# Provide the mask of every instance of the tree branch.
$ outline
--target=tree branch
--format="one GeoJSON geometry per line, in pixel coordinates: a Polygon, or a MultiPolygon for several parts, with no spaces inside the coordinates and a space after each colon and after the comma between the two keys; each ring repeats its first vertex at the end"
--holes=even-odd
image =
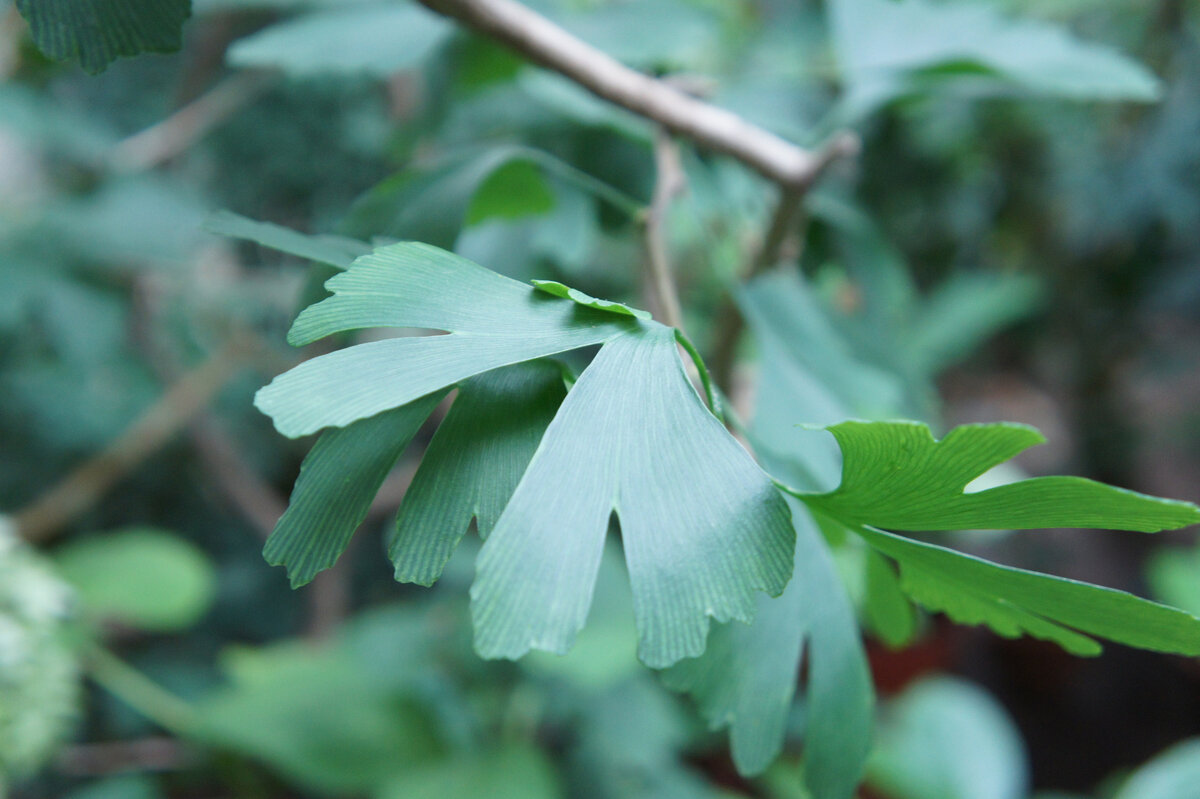
{"type": "Polygon", "coordinates": [[[841,150],[827,147],[817,152],[808,151],[748,122],[733,113],[697,99],[669,84],[631,69],[514,0],[419,0],[422,4],[516,50],[530,60],[559,73],[598,96],[653,121],[674,134],[684,136],[704,148],[733,157],[779,185],[803,192],[841,150]]]}
{"type": "Polygon", "coordinates": [[[669,132],[659,127],[656,131],[654,148],[656,175],[652,200],[644,215],[643,221],[648,282],[662,322],[683,331],[682,310],[666,244],[664,226],[673,198],[683,191],[686,185],[677,147],[669,132]]]}

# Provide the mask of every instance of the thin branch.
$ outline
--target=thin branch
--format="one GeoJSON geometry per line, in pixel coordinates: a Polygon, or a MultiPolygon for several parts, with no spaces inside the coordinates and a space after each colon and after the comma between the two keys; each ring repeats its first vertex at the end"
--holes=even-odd
{"type": "Polygon", "coordinates": [[[656,132],[654,148],[656,175],[652,200],[643,218],[648,282],[662,322],[683,331],[682,312],[666,244],[664,227],[672,200],[686,188],[686,180],[680,161],[679,150],[668,131],[660,127],[656,132]]]}
{"type": "Polygon", "coordinates": [[[811,152],[750,123],[731,112],[689,96],[666,81],[656,79],[629,68],[514,0],[419,0],[424,5],[514,49],[532,61],[561,74],[600,97],[655,122],[672,133],[684,136],[706,149],[732,156],[777,184],[802,190],[812,183],[831,160],[818,152],[811,152]]]}
{"type": "MultiPolygon", "coordinates": [[[[787,243],[802,213],[803,201],[809,187],[781,186],[780,193],[766,232],[761,243],[750,256],[740,274],[740,280],[744,282],[765,272],[785,258],[787,243]]],[[[736,394],[732,385],[734,364],[744,323],[736,303],[728,296],[718,312],[714,335],[715,347],[712,362],[712,371],[717,385],[727,394],[732,396],[736,394]]],[[[826,165],[839,158],[851,156],[859,151],[859,139],[853,134],[846,133],[833,137],[819,155],[826,165]]]]}
{"type": "Polygon", "coordinates": [[[40,542],[50,538],[91,506],[138,465],[168,442],[181,429],[206,408],[216,394],[243,365],[243,357],[238,346],[232,343],[175,383],[163,396],[106,448],[85,462],[11,518],[19,535],[31,542],[40,542]]]}
{"type": "Polygon", "coordinates": [[[274,79],[270,74],[258,72],[244,72],[227,79],[160,122],[117,143],[109,153],[107,160],[110,167],[119,172],[132,172],[148,170],[178,156],[241,108],[257,97],[274,79]]]}

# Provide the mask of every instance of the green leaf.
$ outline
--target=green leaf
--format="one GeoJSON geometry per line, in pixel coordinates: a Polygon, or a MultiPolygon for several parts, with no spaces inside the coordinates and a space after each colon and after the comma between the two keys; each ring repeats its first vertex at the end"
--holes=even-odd
{"type": "Polygon", "coordinates": [[[564,202],[562,196],[554,197],[549,208],[542,190],[548,187],[549,179],[582,190],[630,217],[639,213],[643,204],[609,185],[544,152],[520,145],[501,145],[477,152],[458,153],[431,163],[410,167],[373,187],[356,202],[345,221],[349,232],[362,236],[386,236],[398,239],[415,239],[446,248],[454,247],[464,228],[495,219],[538,219],[549,232],[564,224],[552,211],[564,202]],[[531,168],[536,168],[544,186],[534,193],[511,191],[513,172],[504,172],[515,168],[518,179],[532,180],[531,168]],[[498,202],[494,193],[507,187],[511,188],[504,202],[498,202]]]}
{"type": "Polygon", "coordinates": [[[1160,601],[1187,611],[1195,615],[1200,615],[1200,548],[1178,549],[1159,549],[1151,555],[1146,568],[1146,577],[1153,596],[1160,601]]]}
{"type": "Polygon", "coordinates": [[[32,37],[38,48],[49,58],[60,61],[76,59],[85,71],[94,74],[102,71],[116,58],[133,56],[146,52],[175,52],[182,44],[182,25],[191,13],[191,0],[16,0],[17,9],[28,22],[32,37]]]}
{"type": "Polygon", "coordinates": [[[93,616],[149,631],[173,631],[188,628],[207,612],[215,593],[216,577],[212,563],[199,548],[174,533],[152,528],[131,528],[97,535],[63,545],[54,554],[60,573],[76,588],[83,608],[93,616]]]}
{"type": "Polygon", "coordinates": [[[1075,655],[1097,655],[1102,649],[1089,635],[1140,648],[1189,655],[1200,655],[1200,619],[1182,611],[1115,590],[991,563],[962,553],[862,526],[853,529],[873,547],[899,565],[902,587],[919,604],[931,610],[944,612],[960,624],[985,624],[1001,636],[1014,637],[1024,634],[1054,642],[1075,655]]]}
{"type": "Polygon", "coordinates": [[[279,23],[235,42],[229,49],[227,59],[235,67],[276,68],[299,77],[331,73],[365,74],[377,77],[386,77],[399,71],[417,66],[443,43],[454,30],[449,22],[414,3],[388,3],[319,10],[279,23]]]}
{"type": "Polygon", "coordinates": [[[535,279],[530,282],[540,291],[562,298],[569,299],[584,306],[623,315],[632,316],[639,319],[648,320],[652,317],[648,312],[617,302],[595,298],[581,291],[569,287],[557,281],[535,279]]]}
{"type": "Polygon", "coordinates": [[[1196,786],[1200,781],[1200,738],[1191,738],[1166,750],[1135,771],[1115,795],[1114,799],[1184,799],[1194,793],[1196,786]]]}
{"type": "Polygon", "coordinates": [[[561,367],[549,361],[532,361],[495,370],[466,381],[430,443],[401,506],[389,550],[399,581],[430,585],[436,581],[474,517],[482,538],[490,533],[518,483],[566,392],[561,367]]]}
{"type": "Polygon", "coordinates": [[[866,594],[864,604],[864,612],[869,628],[890,648],[900,648],[908,644],[916,633],[917,618],[913,607],[903,593],[898,576],[890,563],[869,547],[866,551],[866,594]]]}
{"type": "Polygon", "coordinates": [[[544,214],[552,210],[555,204],[555,197],[541,169],[534,163],[525,159],[514,159],[497,168],[480,184],[472,197],[464,219],[464,225],[469,226],[491,219],[516,219],[544,214]]]}
{"type": "Polygon", "coordinates": [[[868,783],[883,795],[899,799],[1022,799],[1027,796],[1029,779],[1027,758],[1019,731],[997,700],[969,682],[950,678],[933,678],[913,685],[885,708],[868,767],[868,783]]]}
{"type": "Polygon", "coordinates": [[[378,249],[326,284],[334,296],[302,312],[289,333],[291,343],[301,345],[338,332],[369,327],[410,327],[452,331],[447,335],[394,338],[360,345],[315,358],[276,378],[255,396],[258,408],[272,417],[279,432],[296,438],[329,426],[341,426],[403,404],[491,369],[587,346],[639,328],[639,321],[559,300],[458,257],[428,245],[405,243],[378,249]]]}
{"type": "Polygon", "coordinates": [[[446,392],[441,390],[400,407],[323,434],[304,461],[287,509],[274,528],[264,548],[264,556],[269,564],[286,566],[293,588],[311,581],[316,574],[334,564],[363,520],[378,489],[402,453],[446,392]]]}
{"type": "Polygon", "coordinates": [[[462,753],[450,758],[410,769],[377,794],[378,799],[444,799],[449,796],[458,799],[556,799],[564,794],[553,766],[541,749],[529,743],[517,743],[482,750],[462,753]]]}
{"type": "Polygon", "coordinates": [[[639,332],[614,338],[605,345],[568,394],[510,502],[481,550],[471,594],[477,649],[483,656],[517,658],[533,648],[565,653],[586,618],[610,516],[619,515],[639,634],[639,658],[656,668],[702,653],[711,617],[719,621],[751,619],[756,590],[778,595],[789,578],[794,539],[787,508],[765,475],[705,407],[684,374],[671,329],[644,322],[639,332]]]}
{"type": "Polygon", "coordinates": [[[1190,503],[1156,498],[1077,477],[1056,476],[1034,478],[973,493],[963,493],[969,483],[993,467],[1045,439],[1034,428],[1013,424],[964,425],[956,428],[937,442],[926,425],[912,422],[849,422],[828,427],[843,451],[843,482],[833,493],[801,495],[810,506],[849,525],[862,524],[895,530],[1012,529],[1067,527],[1117,529],[1151,532],[1182,527],[1200,521],[1200,509],[1190,503]]]}
{"type": "Polygon", "coordinates": [[[871,680],[851,604],[838,577],[829,552],[806,509],[794,499],[790,501],[797,540],[793,578],[779,599],[762,598],[751,625],[725,624],[712,631],[707,649],[698,659],[682,661],[663,675],[667,686],[693,694],[712,727],[729,726],[734,761],[740,773],[750,775],[763,771],[780,752],[805,645],[809,648],[806,700],[805,779],[813,795],[833,799],[852,797],[859,780],[868,750],[872,720],[871,680]]]}
{"type": "Polygon", "coordinates": [[[228,211],[219,211],[206,218],[204,229],[214,234],[247,241],[301,258],[326,264],[342,270],[347,269],[356,258],[370,253],[372,248],[365,243],[348,237],[328,235],[307,235],[275,224],[256,221],[228,211]]]}
{"type": "Polygon", "coordinates": [[[933,82],[954,79],[995,84],[1000,88],[1074,99],[1129,100],[1148,101],[1158,98],[1159,81],[1144,67],[1105,45],[1080,42],[1058,26],[1039,21],[1008,19],[994,8],[968,3],[936,3],[925,0],[836,0],[830,7],[834,49],[850,92],[845,104],[852,115],[862,115],[899,96],[912,93],[933,82]]]}

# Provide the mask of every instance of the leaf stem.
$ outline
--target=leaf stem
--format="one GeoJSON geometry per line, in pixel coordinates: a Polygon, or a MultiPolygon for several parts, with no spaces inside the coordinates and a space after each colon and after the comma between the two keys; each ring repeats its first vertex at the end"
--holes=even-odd
{"type": "Polygon", "coordinates": [[[188,703],[168,691],[102,647],[96,645],[87,653],[86,666],[93,681],[143,716],[169,732],[179,737],[186,737],[193,728],[195,721],[194,711],[188,703]]]}

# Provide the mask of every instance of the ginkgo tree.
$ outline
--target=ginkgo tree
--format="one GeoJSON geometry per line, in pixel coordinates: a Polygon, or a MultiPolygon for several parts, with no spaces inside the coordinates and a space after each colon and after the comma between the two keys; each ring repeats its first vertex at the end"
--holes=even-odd
{"type": "MultiPolygon", "coordinates": [[[[834,132],[811,151],[616,61],[547,19],[509,0],[422,0],[421,4],[507,46],[620,107],[652,120],[660,184],[673,166],[672,136],[737,160],[777,185],[779,201],[755,255],[716,321],[712,373],[684,329],[658,227],[669,188],[655,194],[638,223],[645,229],[650,313],[546,279],[516,280],[441,247],[411,241],[427,224],[452,241],[492,178],[521,163],[518,186],[540,186],[545,172],[626,213],[641,204],[539,151],[508,147],[442,164],[424,175],[379,186],[353,212],[368,239],[306,235],[224,213],[211,218],[210,229],[309,259],[338,272],[323,285],[329,295],[300,312],[286,339],[296,347],[385,327],[411,332],[353,344],[304,361],[257,392],[256,404],[288,438],[318,434],[264,554],[299,587],[334,565],[363,521],[380,486],[427,421],[451,398],[404,497],[386,547],[398,581],[428,586],[437,581],[470,527],[483,539],[470,592],[475,648],[481,657],[517,659],[534,649],[565,654],[586,623],[606,541],[617,528],[631,587],[639,660],[693,701],[712,727],[729,727],[734,762],[743,774],[759,774],[780,753],[798,683],[803,682],[805,779],[813,797],[836,799],[853,795],[869,749],[874,699],[855,606],[835,568],[834,550],[853,550],[865,562],[870,624],[886,639],[902,642],[912,634],[916,606],[1011,637],[1032,635],[1080,656],[1099,653],[1099,639],[1164,652],[1200,656],[1200,619],[1128,593],[996,564],[956,551],[920,534],[961,529],[1109,528],[1150,533],[1200,522],[1200,508],[1073,477],[1037,477],[975,491],[971,483],[1042,439],[1034,429],[1014,424],[968,425],[937,437],[916,421],[854,421],[920,415],[922,383],[955,346],[919,324],[922,308],[901,273],[890,274],[892,340],[922,350],[919,374],[898,375],[858,358],[798,273],[776,270],[812,186],[833,161],[854,155],[855,137],[834,132]],[[726,399],[744,321],[764,362],[753,419],[743,420],[726,399]],[[431,195],[467,198],[439,220],[422,213],[431,195]]],[[[846,89],[829,122],[838,129],[939,82],[961,81],[976,90],[1147,101],[1158,92],[1153,75],[1112,51],[1078,41],[1052,26],[1010,20],[991,10],[913,0],[831,0],[831,43],[846,89]],[[887,35],[893,27],[913,31],[911,40],[887,35]]],[[[189,5],[178,0],[163,4],[18,0],[42,49],[96,71],[118,56],[173,47],[189,5]]],[[[420,48],[357,51],[354,68],[386,72],[423,57],[455,29],[415,4],[312,12],[350,25],[354,15],[421,35],[420,48]]],[[[234,51],[233,63],[309,71],[346,61],[344,50],[303,46],[320,26],[304,17],[248,37],[234,51]]],[[[860,224],[843,211],[809,201],[808,210],[846,228],[860,224]]]]}

